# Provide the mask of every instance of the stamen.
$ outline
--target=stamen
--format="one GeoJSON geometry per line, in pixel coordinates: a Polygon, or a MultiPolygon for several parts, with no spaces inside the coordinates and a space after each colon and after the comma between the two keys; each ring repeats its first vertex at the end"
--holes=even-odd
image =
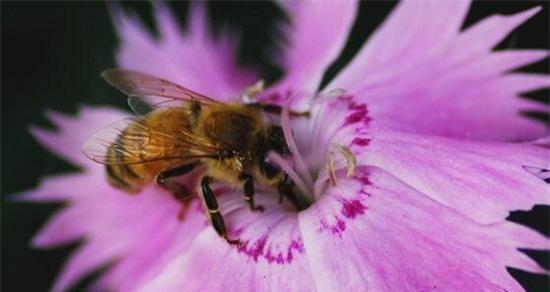
{"type": "Polygon", "coordinates": [[[332,145],[337,148],[345,159],[346,159],[347,167],[347,172],[346,177],[350,177],[353,176],[356,165],[356,160],[355,156],[351,150],[347,147],[341,145],[335,144],[332,145]]]}
{"type": "Polygon", "coordinates": [[[329,151],[327,162],[327,169],[329,176],[331,182],[333,186],[336,186],[337,185],[337,181],[335,173],[334,164],[334,153],[331,149],[331,151],[329,151]]]}
{"type": "Polygon", "coordinates": [[[320,173],[320,174],[315,183],[313,189],[313,200],[316,200],[320,198],[322,194],[324,189],[325,183],[327,179],[324,174],[325,173],[320,173]]]}
{"type": "Polygon", "coordinates": [[[241,97],[241,98],[244,102],[249,103],[255,101],[256,97],[259,93],[263,92],[265,83],[264,80],[260,79],[253,85],[248,87],[242,92],[241,97]]]}
{"type": "Polygon", "coordinates": [[[289,108],[285,105],[282,109],[281,118],[281,125],[285,139],[289,147],[292,154],[292,158],[296,166],[298,171],[304,178],[308,186],[313,186],[313,179],[310,174],[308,169],[299,151],[295,140],[291,131],[290,120],[289,108]]]}
{"type": "Polygon", "coordinates": [[[272,151],[268,153],[268,159],[269,159],[279,166],[284,172],[286,172],[291,179],[296,185],[296,186],[302,194],[308,194],[309,190],[307,186],[301,178],[294,170],[292,166],[287,162],[288,161],[275,152],[272,151]]]}
{"type": "MultiPolygon", "coordinates": [[[[313,105],[318,105],[318,112],[324,112],[329,102],[343,95],[348,91],[342,88],[335,88],[337,89],[330,90],[326,96],[316,98],[310,103],[313,105]]],[[[322,115],[318,114],[314,115],[315,119],[313,122],[314,128],[313,127],[312,139],[313,143],[317,142],[320,132],[323,130],[322,127],[324,124],[319,120],[322,115]]],[[[322,152],[325,151],[319,149],[315,149],[322,152]]],[[[328,137],[331,138],[333,137],[328,137]]]]}
{"type": "Polygon", "coordinates": [[[327,171],[330,179],[333,186],[336,186],[337,182],[335,172],[336,170],[334,164],[334,149],[338,150],[339,153],[343,156],[346,161],[346,165],[347,169],[346,177],[350,177],[353,176],[356,165],[356,159],[354,155],[351,150],[347,147],[340,145],[336,144],[332,144],[328,154],[327,161],[327,171]]]}

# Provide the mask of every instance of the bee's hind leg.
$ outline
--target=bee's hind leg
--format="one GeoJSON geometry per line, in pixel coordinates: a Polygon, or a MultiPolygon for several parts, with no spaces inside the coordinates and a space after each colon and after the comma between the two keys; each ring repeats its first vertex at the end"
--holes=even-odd
{"type": "Polygon", "coordinates": [[[187,187],[183,184],[171,178],[173,178],[184,175],[192,171],[196,166],[195,162],[190,164],[188,164],[164,171],[157,175],[156,180],[159,185],[171,192],[171,193],[174,198],[182,203],[182,206],[178,214],[178,218],[181,222],[184,218],[190,201],[191,195],[192,194],[187,187]]]}
{"type": "Polygon", "coordinates": [[[208,176],[204,176],[201,181],[201,188],[203,201],[206,208],[207,215],[212,225],[217,233],[229,243],[235,245],[239,245],[242,243],[239,239],[233,240],[228,238],[227,231],[223,217],[220,212],[217,200],[214,193],[209,185],[212,179],[212,178],[208,176]]]}
{"type": "Polygon", "coordinates": [[[254,193],[255,195],[253,178],[251,175],[245,174],[240,175],[240,179],[244,181],[243,187],[244,193],[244,197],[245,199],[248,203],[250,210],[255,211],[264,211],[264,207],[260,205],[256,205],[254,201],[254,193]]]}

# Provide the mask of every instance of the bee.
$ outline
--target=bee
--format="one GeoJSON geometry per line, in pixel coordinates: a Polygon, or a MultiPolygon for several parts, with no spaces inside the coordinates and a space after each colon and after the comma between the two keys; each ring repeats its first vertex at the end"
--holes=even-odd
{"type": "Polygon", "coordinates": [[[131,97],[157,97],[181,102],[178,106],[156,107],[141,117],[127,118],[100,131],[91,137],[83,146],[83,152],[89,158],[104,165],[108,180],[113,186],[129,193],[139,193],[147,184],[156,183],[169,190],[183,202],[191,193],[184,185],[175,179],[198,169],[201,176],[198,188],[209,221],[217,233],[231,244],[240,244],[239,240],[230,239],[215,195],[210,185],[214,180],[242,187],[245,199],[251,211],[262,211],[264,207],[254,202],[254,183],[277,188],[281,197],[293,198],[288,175],[275,165],[268,162],[267,155],[271,150],[283,156],[291,155],[282,129],[279,125],[267,123],[264,113],[278,113],[282,109],[276,105],[254,103],[220,102],[169,81],[136,71],[121,69],[111,69],[102,73],[102,77],[110,84],[131,97]]]}

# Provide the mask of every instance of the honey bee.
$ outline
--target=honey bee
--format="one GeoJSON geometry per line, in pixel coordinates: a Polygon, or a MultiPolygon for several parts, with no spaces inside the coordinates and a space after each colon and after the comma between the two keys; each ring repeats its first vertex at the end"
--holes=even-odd
{"type": "Polygon", "coordinates": [[[242,186],[245,199],[251,211],[262,211],[263,207],[254,202],[254,183],[277,188],[281,197],[294,198],[291,192],[291,184],[286,173],[266,159],[269,151],[274,151],[282,156],[291,155],[282,129],[279,125],[266,123],[264,112],[271,113],[281,112],[281,108],[275,105],[254,103],[221,102],[190,90],[167,80],[131,70],[119,69],[111,69],[102,73],[102,77],[109,83],[130,97],[158,97],[182,102],[178,106],[158,107],[141,117],[127,118],[98,132],[84,144],[83,151],[87,157],[97,162],[104,164],[109,182],[114,186],[129,193],[139,193],[144,186],[155,182],[169,190],[178,198],[183,201],[190,196],[189,190],[174,178],[185,175],[196,169],[200,169],[201,176],[199,190],[207,216],[211,224],[219,235],[232,244],[239,244],[239,239],[229,239],[222,214],[220,213],[216,197],[209,184],[215,180],[229,184],[242,186]]]}

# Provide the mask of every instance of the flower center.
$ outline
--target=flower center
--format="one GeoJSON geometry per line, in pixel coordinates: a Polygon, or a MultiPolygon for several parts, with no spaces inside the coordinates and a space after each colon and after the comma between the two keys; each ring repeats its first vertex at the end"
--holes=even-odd
{"type": "MultiPolygon", "coordinates": [[[[274,151],[268,153],[268,159],[286,173],[289,183],[284,185],[290,188],[292,192],[284,192],[283,203],[276,201],[277,191],[267,188],[257,193],[256,200],[266,208],[263,213],[250,212],[239,196],[220,196],[221,204],[231,236],[239,239],[244,243],[236,249],[254,261],[264,261],[270,264],[287,264],[299,258],[299,255],[306,252],[300,223],[303,218],[297,214],[313,205],[326,206],[323,202],[315,202],[326,195],[329,203],[332,196],[341,207],[340,215],[324,217],[321,213],[319,232],[327,231],[338,236],[346,229],[346,220],[364,213],[366,207],[355,199],[344,199],[339,192],[347,190],[353,194],[358,181],[365,186],[367,178],[362,174],[361,167],[354,175],[355,156],[370,143],[366,128],[370,120],[366,104],[355,102],[353,96],[340,93],[336,96],[316,97],[309,108],[309,117],[293,115],[288,106],[283,106],[281,114],[275,123],[280,125],[291,155],[286,156],[274,151]],[[344,180],[343,176],[355,175],[354,180],[344,180]],[[334,184],[338,184],[338,188],[333,188],[334,184]]],[[[276,101],[265,98],[259,98],[263,102],[268,103],[285,104],[283,99],[276,101]]],[[[298,96],[293,102],[302,101],[298,96]]],[[[293,104],[293,108],[304,108],[293,104]]]]}
{"type": "MultiPolygon", "coordinates": [[[[303,117],[296,117],[291,123],[291,115],[288,106],[283,106],[280,120],[280,124],[291,155],[286,158],[274,152],[269,153],[268,158],[278,165],[288,176],[293,183],[288,190],[283,190],[285,197],[291,201],[297,211],[305,210],[323,194],[328,184],[337,185],[336,170],[343,167],[347,168],[347,176],[353,175],[355,164],[355,158],[353,153],[347,146],[332,143],[330,139],[320,139],[326,121],[323,116],[323,111],[318,111],[313,119],[305,121],[303,117]],[[300,148],[293,130],[293,125],[301,129],[298,137],[302,143],[300,148]],[[304,156],[305,152],[309,155],[304,156]]],[[[343,94],[339,92],[338,96],[319,98],[317,104],[330,102],[343,94]]]]}

